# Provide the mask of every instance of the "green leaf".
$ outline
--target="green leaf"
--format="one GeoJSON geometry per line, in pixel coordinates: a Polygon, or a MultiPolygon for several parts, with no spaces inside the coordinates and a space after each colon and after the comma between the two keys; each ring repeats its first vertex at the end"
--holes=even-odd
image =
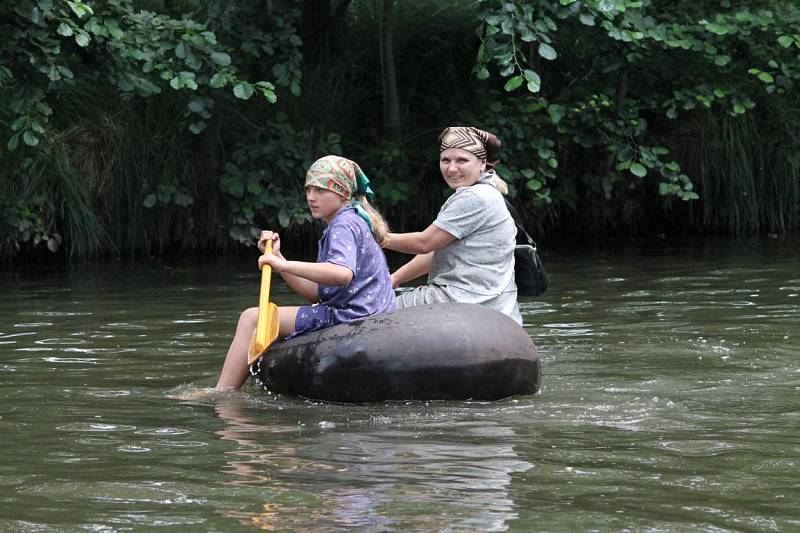
{"type": "Polygon", "coordinates": [[[581,23],[587,26],[595,26],[595,19],[593,15],[587,14],[584,13],[579,16],[579,19],[581,23]]]}
{"type": "Polygon", "coordinates": [[[112,20],[104,22],[105,26],[108,31],[109,35],[113,38],[119,40],[124,37],[124,33],[119,27],[115,21],[112,20]]]}
{"type": "Polygon", "coordinates": [[[641,164],[635,162],[631,164],[629,169],[631,173],[640,178],[646,176],[648,170],[641,164]]]}
{"type": "Polygon", "coordinates": [[[557,57],[557,53],[555,49],[548,44],[541,42],[538,48],[538,54],[545,59],[550,60],[555,60],[557,57]]]}
{"type": "Polygon", "coordinates": [[[526,186],[529,190],[536,191],[542,188],[542,182],[537,179],[531,179],[526,182],[526,186]]]}
{"type": "Polygon", "coordinates": [[[707,30],[715,34],[720,36],[728,34],[730,32],[730,28],[724,25],[713,23],[706,23],[705,26],[707,30]]]}
{"type": "Polygon", "coordinates": [[[80,19],[86,14],[93,15],[93,10],[89,6],[85,5],[82,1],[78,0],[71,1],[67,0],[66,4],[67,3],[71,9],[80,19]]]}
{"type": "Polygon", "coordinates": [[[229,54],[222,52],[213,52],[209,58],[216,64],[225,67],[231,65],[231,57],[229,54]]]}
{"type": "Polygon", "coordinates": [[[155,194],[149,194],[143,201],[143,203],[144,207],[151,208],[156,204],[157,198],[155,194]]]}
{"type": "Polygon", "coordinates": [[[36,146],[39,144],[39,140],[37,136],[30,130],[26,130],[23,134],[23,140],[26,145],[31,146],[36,146]]]}
{"type": "Polygon", "coordinates": [[[269,88],[260,88],[260,90],[269,103],[273,104],[277,101],[277,97],[273,89],[269,88]]]}
{"type": "Polygon", "coordinates": [[[16,132],[20,130],[26,124],[28,120],[28,116],[26,115],[25,115],[17,117],[12,123],[11,126],[12,131],[16,132]]]}
{"type": "Polygon", "coordinates": [[[791,37],[787,35],[782,35],[777,40],[780,46],[784,48],[788,48],[789,47],[794,43],[794,39],[791,37]]]}
{"type": "Polygon", "coordinates": [[[227,84],[227,76],[223,74],[217,73],[211,79],[209,84],[213,88],[217,89],[223,87],[227,84]]]}
{"type": "Polygon", "coordinates": [[[235,85],[233,91],[234,95],[238,98],[246,100],[250,98],[253,94],[254,90],[252,85],[248,83],[243,82],[235,85]]]}
{"type": "Polygon", "coordinates": [[[540,89],[541,82],[539,75],[535,72],[531,70],[525,70],[524,73],[525,78],[527,81],[527,88],[529,92],[533,93],[537,93],[540,89]]]}
{"type": "Polygon", "coordinates": [[[553,124],[559,124],[563,116],[564,107],[560,105],[550,105],[548,108],[548,112],[550,117],[553,124]]]}
{"type": "Polygon", "coordinates": [[[523,82],[523,76],[518,75],[508,79],[504,86],[504,90],[507,92],[511,92],[515,90],[521,86],[523,82]]]}
{"type": "Polygon", "coordinates": [[[75,35],[75,40],[78,45],[82,47],[86,47],[90,44],[90,39],[89,35],[84,32],[79,33],[75,35]]]}
{"type": "Polygon", "coordinates": [[[61,23],[60,23],[57,29],[58,34],[62,35],[63,36],[68,36],[66,37],[73,35],[73,28],[69,25],[63,22],[61,23]]]}
{"type": "Polygon", "coordinates": [[[185,42],[180,42],[174,49],[175,56],[180,59],[184,59],[188,55],[190,51],[188,46],[185,42]]]}
{"type": "Polygon", "coordinates": [[[19,141],[19,133],[15,133],[17,134],[12,135],[7,144],[7,147],[8,151],[13,151],[17,149],[19,141]]]}
{"type": "Polygon", "coordinates": [[[774,79],[772,75],[770,73],[766,72],[761,72],[757,74],[758,79],[765,83],[774,83],[774,79]]]}
{"type": "Polygon", "coordinates": [[[94,35],[104,36],[108,34],[104,26],[96,19],[92,17],[84,26],[84,30],[94,35]]]}
{"type": "Polygon", "coordinates": [[[189,125],[189,129],[192,133],[196,134],[200,133],[206,129],[206,123],[203,121],[196,121],[198,122],[194,122],[189,125]]]}

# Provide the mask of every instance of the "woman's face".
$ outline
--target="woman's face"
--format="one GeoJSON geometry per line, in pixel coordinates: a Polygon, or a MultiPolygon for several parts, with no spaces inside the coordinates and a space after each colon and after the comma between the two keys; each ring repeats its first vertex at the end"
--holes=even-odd
{"type": "Polygon", "coordinates": [[[333,191],[314,186],[306,186],[306,197],[310,210],[311,214],[314,219],[321,219],[328,224],[338,212],[348,201],[333,191]]]}
{"type": "Polygon", "coordinates": [[[485,160],[482,160],[470,152],[459,148],[449,148],[440,153],[440,170],[447,184],[453,189],[466,186],[470,186],[478,181],[485,167],[485,160]]]}

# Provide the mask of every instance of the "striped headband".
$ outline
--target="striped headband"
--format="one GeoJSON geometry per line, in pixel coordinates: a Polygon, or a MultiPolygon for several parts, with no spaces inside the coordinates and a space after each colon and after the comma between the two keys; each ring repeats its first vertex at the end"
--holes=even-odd
{"type": "Polygon", "coordinates": [[[486,143],[489,138],[489,133],[473,127],[448,127],[439,135],[440,145],[440,152],[452,148],[457,148],[465,150],[473,154],[479,159],[486,159],[486,143]]]}

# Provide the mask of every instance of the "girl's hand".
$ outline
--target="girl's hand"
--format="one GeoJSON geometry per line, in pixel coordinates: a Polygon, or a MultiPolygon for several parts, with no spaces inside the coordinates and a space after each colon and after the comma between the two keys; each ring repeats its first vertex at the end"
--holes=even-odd
{"type": "Polygon", "coordinates": [[[259,268],[266,264],[270,265],[274,271],[280,273],[286,268],[288,261],[282,257],[278,256],[273,253],[267,253],[259,257],[258,262],[259,268]]]}
{"type": "Polygon", "coordinates": [[[398,288],[400,284],[400,280],[396,272],[390,275],[390,277],[393,290],[394,289],[398,288]]]}
{"type": "Polygon", "coordinates": [[[265,230],[261,232],[261,236],[258,242],[258,248],[263,254],[266,249],[266,244],[268,240],[272,240],[272,252],[282,258],[282,254],[279,253],[280,249],[280,238],[277,232],[265,230]]]}

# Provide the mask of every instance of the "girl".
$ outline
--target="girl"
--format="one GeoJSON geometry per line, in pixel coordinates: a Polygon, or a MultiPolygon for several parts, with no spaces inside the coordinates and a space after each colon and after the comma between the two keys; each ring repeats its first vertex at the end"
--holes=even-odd
{"type": "MultiPolygon", "coordinates": [[[[305,182],[306,197],[312,217],[323,220],[327,225],[320,238],[317,263],[287,260],[281,253],[279,235],[271,231],[263,231],[257,247],[264,253],[267,240],[273,240],[273,251],[258,258],[259,265],[269,264],[295,292],[313,304],[299,307],[279,307],[279,337],[292,336],[396,309],[386,260],[378,243],[384,239],[388,229],[384,220],[369,204],[367,198],[373,196],[369,181],[356,163],[343,157],[329,155],[318,160],[308,170],[305,182]]],[[[243,384],[248,375],[247,354],[251,337],[256,327],[258,308],[249,308],[242,313],[215,390],[236,389],[243,384]]]]}

